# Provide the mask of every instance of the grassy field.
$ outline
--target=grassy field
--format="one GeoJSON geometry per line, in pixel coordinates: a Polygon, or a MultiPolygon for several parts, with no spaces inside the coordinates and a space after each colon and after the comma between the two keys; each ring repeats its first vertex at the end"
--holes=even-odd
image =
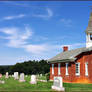
{"type": "Polygon", "coordinates": [[[66,91],[67,92],[92,92],[92,84],[80,84],[68,83],[64,83],[63,86],[65,87],[66,91]]]}
{"type": "Polygon", "coordinates": [[[25,78],[26,82],[22,82],[22,83],[17,80],[13,80],[15,79],[11,77],[12,78],[5,79],[3,75],[3,79],[2,77],[1,80],[5,80],[5,84],[0,84],[0,91],[44,91],[42,90],[47,91],[51,91],[51,88],[52,82],[42,83],[44,82],[37,82],[37,84],[33,84],[33,85],[29,83],[30,81],[30,76],[29,76],[25,78]]]}
{"type": "MultiPolygon", "coordinates": [[[[30,76],[29,76],[25,78],[26,82],[21,83],[17,80],[14,80],[12,77],[8,79],[5,79],[4,76],[0,79],[3,80],[5,80],[5,84],[0,84],[0,91],[10,91],[8,92],[13,91],[11,92],[18,91],[16,92],[21,91],[25,92],[28,91],[36,91],[36,92],[40,91],[44,92],[42,91],[54,91],[52,90],[51,89],[51,85],[52,87],[53,82],[49,82],[45,83],[43,82],[39,82],[35,85],[33,85],[29,83],[30,81],[30,76]]],[[[66,92],[92,92],[92,84],[78,84],[64,83],[64,86],[66,90],[66,92]]],[[[46,79],[45,76],[41,76],[43,77],[39,77],[39,79],[46,79]]]]}

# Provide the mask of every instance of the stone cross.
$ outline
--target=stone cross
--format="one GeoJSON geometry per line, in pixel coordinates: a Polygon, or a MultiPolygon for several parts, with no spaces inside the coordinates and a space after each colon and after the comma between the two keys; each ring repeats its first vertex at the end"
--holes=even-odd
{"type": "Polygon", "coordinates": [[[24,73],[21,73],[20,75],[19,82],[25,82],[24,77],[24,73]]]}
{"type": "Polygon", "coordinates": [[[9,78],[8,72],[6,72],[5,78],[9,78]]]}
{"type": "Polygon", "coordinates": [[[54,82],[52,88],[53,89],[59,91],[64,91],[65,90],[63,86],[63,84],[62,77],[54,77],[54,82]]]}
{"type": "Polygon", "coordinates": [[[18,72],[14,72],[14,79],[17,80],[18,78],[18,72]]]}
{"type": "Polygon", "coordinates": [[[37,84],[37,80],[36,75],[31,75],[31,79],[30,83],[33,84],[37,84]]]}

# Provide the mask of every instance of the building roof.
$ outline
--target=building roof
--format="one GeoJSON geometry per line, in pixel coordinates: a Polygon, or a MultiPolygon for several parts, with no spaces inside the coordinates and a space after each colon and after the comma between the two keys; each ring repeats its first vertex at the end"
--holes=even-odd
{"type": "Polygon", "coordinates": [[[92,13],[91,11],[90,16],[87,29],[86,28],[86,33],[92,33],[92,13]]]}
{"type": "Polygon", "coordinates": [[[88,48],[85,47],[81,48],[80,48],[72,50],[67,51],[60,53],[47,61],[50,63],[57,62],[71,62],[77,59],[76,56],[82,53],[83,52],[91,51],[92,49],[92,47],[88,48]]]}

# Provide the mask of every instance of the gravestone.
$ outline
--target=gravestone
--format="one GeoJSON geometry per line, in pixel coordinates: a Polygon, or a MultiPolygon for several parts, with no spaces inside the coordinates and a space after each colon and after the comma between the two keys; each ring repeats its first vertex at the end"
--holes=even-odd
{"type": "Polygon", "coordinates": [[[8,72],[6,72],[5,78],[9,78],[8,72]]]}
{"type": "Polygon", "coordinates": [[[1,80],[0,79],[0,84],[4,84],[6,82],[1,80]]]}
{"type": "Polygon", "coordinates": [[[37,84],[37,80],[36,75],[31,75],[31,79],[30,83],[33,84],[37,84]]]}
{"type": "Polygon", "coordinates": [[[53,89],[59,91],[64,91],[65,90],[63,86],[63,84],[62,77],[54,77],[54,82],[52,88],[53,89]]]}
{"type": "Polygon", "coordinates": [[[14,79],[17,80],[18,80],[18,72],[14,72],[14,79]]]}
{"type": "Polygon", "coordinates": [[[28,77],[28,75],[25,75],[25,77],[28,77]]]}
{"type": "Polygon", "coordinates": [[[19,82],[25,82],[24,77],[24,73],[21,73],[20,75],[19,82]]]}
{"type": "Polygon", "coordinates": [[[42,74],[40,74],[40,77],[42,77],[42,74]]]}
{"type": "Polygon", "coordinates": [[[2,78],[2,74],[0,74],[0,78],[2,78]]]}

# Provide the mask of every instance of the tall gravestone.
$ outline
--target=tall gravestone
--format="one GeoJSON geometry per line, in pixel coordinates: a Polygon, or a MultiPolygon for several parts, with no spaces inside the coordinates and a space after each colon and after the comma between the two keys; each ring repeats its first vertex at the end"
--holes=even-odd
{"type": "Polygon", "coordinates": [[[54,77],[54,82],[52,88],[53,89],[59,91],[64,91],[65,90],[63,86],[63,84],[62,77],[54,77]]]}
{"type": "Polygon", "coordinates": [[[0,78],[2,78],[2,74],[0,74],[0,78]]]}
{"type": "Polygon", "coordinates": [[[6,72],[5,78],[9,78],[8,72],[6,72]]]}
{"type": "Polygon", "coordinates": [[[18,72],[14,72],[14,79],[17,80],[18,80],[18,72]]]}
{"type": "Polygon", "coordinates": [[[21,73],[20,75],[19,82],[25,82],[24,75],[24,73],[21,73]]]}
{"type": "Polygon", "coordinates": [[[37,84],[37,80],[36,75],[31,75],[31,79],[30,83],[33,84],[37,84]]]}

